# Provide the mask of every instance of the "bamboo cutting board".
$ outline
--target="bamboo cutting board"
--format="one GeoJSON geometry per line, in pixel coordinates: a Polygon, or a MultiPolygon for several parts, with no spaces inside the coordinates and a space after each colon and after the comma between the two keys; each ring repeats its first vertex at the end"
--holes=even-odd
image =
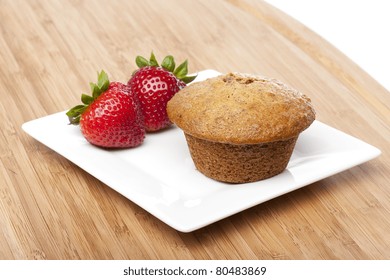
{"type": "Polygon", "coordinates": [[[119,1],[83,1],[11,1],[1,1],[0,50],[0,117],[1,128],[0,195],[0,259],[390,259],[390,141],[390,94],[349,59],[320,37],[299,23],[262,1],[249,0],[183,1],[119,1]],[[317,119],[379,148],[383,154],[378,158],[247,210],[191,233],[179,233],[66,159],[38,142],[22,131],[21,126],[25,122],[68,109],[77,103],[81,93],[89,90],[88,82],[95,80],[96,71],[104,68],[113,79],[126,82],[135,67],[134,59],[137,54],[147,56],[152,49],[159,59],[170,52],[179,62],[188,59],[191,73],[209,68],[224,72],[233,71],[260,74],[282,80],[311,97],[317,112],[317,119]]]}

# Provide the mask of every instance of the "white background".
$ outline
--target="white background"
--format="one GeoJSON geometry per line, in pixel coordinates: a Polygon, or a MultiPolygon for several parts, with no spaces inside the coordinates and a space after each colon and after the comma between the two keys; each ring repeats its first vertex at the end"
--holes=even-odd
{"type": "Polygon", "coordinates": [[[371,76],[390,91],[390,1],[386,0],[280,0],[265,0],[270,4],[291,16],[324,38],[356,63],[371,76]]]}

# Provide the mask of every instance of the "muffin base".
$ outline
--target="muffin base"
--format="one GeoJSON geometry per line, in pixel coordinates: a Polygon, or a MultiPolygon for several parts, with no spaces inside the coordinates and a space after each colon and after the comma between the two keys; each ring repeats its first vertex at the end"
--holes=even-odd
{"type": "Polygon", "coordinates": [[[194,137],[184,132],[191,156],[197,169],[206,176],[215,180],[230,183],[245,183],[257,181],[272,177],[282,172],[286,167],[289,161],[296,143],[298,136],[285,140],[258,144],[238,145],[214,142],[194,137]]]}

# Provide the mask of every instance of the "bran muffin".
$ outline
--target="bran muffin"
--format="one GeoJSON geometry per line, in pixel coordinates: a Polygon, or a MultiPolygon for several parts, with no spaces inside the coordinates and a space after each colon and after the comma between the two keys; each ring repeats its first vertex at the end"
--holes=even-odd
{"type": "Polygon", "coordinates": [[[274,176],[282,172],[286,167],[292,154],[297,139],[300,133],[308,127],[315,120],[315,112],[308,97],[303,94],[279,81],[245,74],[230,73],[200,82],[194,83],[182,89],[168,102],[167,110],[170,120],[183,130],[192,158],[197,169],[205,175],[215,180],[232,183],[243,183],[257,181],[274,176]]]}

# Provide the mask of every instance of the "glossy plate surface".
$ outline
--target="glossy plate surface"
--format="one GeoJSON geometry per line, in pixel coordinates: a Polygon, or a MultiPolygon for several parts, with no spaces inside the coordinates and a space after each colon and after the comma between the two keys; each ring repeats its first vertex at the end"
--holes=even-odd
{"type": "MultiPolygon", "coordinates": [[[[162,221],[179,231],[190,232],[249,208],[360,164],[376,157],[381,153],[377,148],[320,122],[316,121],[299,136],[294,152],[286,170],[273,178],[257,182],[237,185],[221,183],[207,178],[196,170],[189,153],[182,130],[175,127],[160,132],[147,135],[143,144],[137,148],[121,150],[105,150],[90,145],[80,133],[79,127],[69,125],[64,111],[28,122],[21,126],[29,135],[63,156],[162,221]]],[[[206,70],[198,73],[197,82],[219,74],[213,70],[206,70]]]]}

